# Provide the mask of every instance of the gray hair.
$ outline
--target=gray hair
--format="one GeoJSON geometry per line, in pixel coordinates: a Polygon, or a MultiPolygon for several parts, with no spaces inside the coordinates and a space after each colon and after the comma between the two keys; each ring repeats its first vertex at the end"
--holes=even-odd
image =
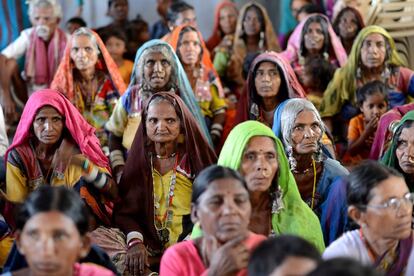
{"type": "Polygon", "coordinates": [[[53,8],[53,15],[57,18],[62,18],[62,9],[60,4],[55,0],[29,0],[31,1],[27,1],[29,6],[28,9],[28,14],[30,19],[33,20],[34,14],[34,9],[37,8],[49,7],[53,8]]]}
{"type": "MultiPolygon", "coordinates": [[[[324,124],[321,118],[319,113],[313,104],[309,101],[305,99],[300,98],[296,98],[288,101],[285,106],[282,112],[281,117],[281,132],[283,137],[283,141],[285,148],[292,145],[291,135],[294,127],[295,121],[299,113],[303,111],[310,111],[314,113],[322,133],[323,134],[325,130],[324,124]]],[[[321,135],[320,139],[323,136],[321,135]]]]}
{"type": "Polygon", "coordinates": [[[78,28],[72,35],[72,40],[76,37],[83,36],[87,36],[91,41],[95,50],[98,55],[100,54],[100,51],[98,45],[97,40],[95,36],[90,29],[85,27],[80,27],[82,28],[78,28]]]}

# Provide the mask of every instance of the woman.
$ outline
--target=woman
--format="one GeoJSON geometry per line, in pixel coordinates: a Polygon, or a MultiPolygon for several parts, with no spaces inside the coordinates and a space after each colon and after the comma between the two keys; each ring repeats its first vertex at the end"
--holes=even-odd
{"type": "Polygon", "coordinates": [[[253,232],[266,235],[292,234],[300,236],[313,243],[319,250],[323,250],[324,246],[322,234],[317,217],[300,197],[293,175],[290,171],[288,161],[284,153],[282,143],[266,125],[256,121],[247,121],[236,126],[231,132],[224,145],[217,164],[237,170],[245,177],[249,191],[252,208],[252,213],[249,228],[253,232]]]}
{"type": "Polygon", "coordinates": [[[350,54],[354,41],[358,34],[365,26],[364,22],[361,15],[358,10],[352,7],[348,6],[342,9],[337,16],[334,21],[332,25],[337,35],[340,39],[342,44],[348,55],[350,54]]]}
{"type": "Polygon", "coordinates": [[[102,201],[102,195],[106,195],[109,199],[117,198],[117,188],[110,174],[108,161],[102,151],[98,140],[94,133],[94,128],[90,126],[73,105],[61,94],[54,90],[47,89],[37,91],[29,99],[25,107],[12,144],[8,149],[6,162],[7,166],[6,177],[6,192],[8,200],[14,203],[22,203],[31,192],[44,185],[71,187],[78,191],[81,196],[92,210],[98,224],[110,225],[109,215],[106,209],[106,201],[102,201]]]}
{"type": "Polygon", "coordinates": [[[125,90],[125,85],[115,63],[110,56],[99,36],[91,30],[86,28],[79,28],[72,36],[66,47],[64,57],[58,68],[51,86],[52,88],[61,92],[71,101],[83,116],[92,126],[96,128],[96,133],[106,154],[109,155],[108,146],[108,135],[104,128],[104,125],[111,115],[116,102],[119,97],[125,90]]]}
{"type": "Polygon", "coordinates": [[[209,52],[205,46],[201,35],[196,28],[188,25],[182,25],[177,27],[172,31],[170,44],[175,49],[188,78],[195,96],[203,114],[213,142],[216,147],[221,139],[223,127],[226,117],[226,105],[222,87],[219,79],[215,74],[212,67],[211,69],[203,64],[203,54],[209,52]]]}
{"type": "Polygon", "coordinates": [[[169,91],[180,96],[204,132],[204,134],[208,134],[206,126],[186,75],[177,56],[170,45],[160,40],[151,40],[143,45],[138,51],[135,60],[134,68],[129,86],[126,92],[120,99],[116,105],[113,113],[106,125],[106,129],[110,132],[110,154],[111,164],[118,179],[125,163],[124,151],[130,149],[141,120],[142,103],[155,93],[162,91],[169,91]]]}
{"type": "Polygon", "coordinates": [[[238,106],[236,123],[243,122],[247,120],[257,120],[271,127],[273,123],[273,118],[274,112],[278,105],[289,98],[305,97],[304,92],[293,71],[289,64],[278,54],[274,52],[266,52],[256,57],[251,66],[244,91],[238,106]]]}
{"type": "Polygon", "coordinates": [[[393,168],[400,172],[404,177],[408,187],[409,187],[410,191],[414,191],[414,177],[413,179],[414,171],[414,139],[413,141],[414,133],[414,111],[410,111],[405,114],[401,121],[395,126],[393,133],[394,133],[389,147],[381,161],[381,162],[389,167],[393,168]]]}
{"type": "Polygon", "coordinates": [[[395,170],[381,165],[374,161],[369,161],[357,167],[351,172],[347,186],[348,214],[361,228],[347,232],[340,238],[330,245],[323,254],[323,258],[328,259],[336,257],[351,257],[364,264],[373,266],[385,275],[414,275],[414,264],[412,224],[412,215],[414,200],[414,194],[410,193],[403,177],[395,170]]]}
{"type": "Polygon", "coordinates": [[[346,121],[353,117],[358,110],[356,100],[356,89],[361,87],[365,84],[374,80],[381,80],[388,86],[389,90],[388,101],[391,108],[405,103],[408,95],[414,95],[414,88],[413,73],[410,69],[403,67],[403,63],[397,52],[393,38],[382,27],[376,26],[368,26],[360,31],[355,41],[347,62],[343,67],[336,71],[335,75],[324,94],[322,103],[320,107],[320,113],[328,128],[332,130],[333,117],[339,115],[341,119],[346,121]]]}
{"type": "Polygon", "coordinates": [[[119,193],[122,200],[115,205],[114,214],[114,222],[126,234],[127,254],[127,264],[130,273],[144,272],[147,257],[152,265],[159,263],[159,259],[166,248],[185,238],[192,228],[190,217],[190,204],[193,179],[203,168],[215,162],[216,157],[192,115],[179,96],[171,93],[161,92],[150,97],[146,106],[143,110],[142,117],[143,122],[138,129],[136,137],[132,145],[119,186],[119,193]],[[140,186],[135,180],[141,179],[140,186]],[[135,264],[139,261],[139,269],[135,264]]]}
{"type": "Polygon", "coordinates": [[[88,234],[89,224],[89,214],[84,204],[77,194],[73,191],[62,187],[54,188],[47,186],[42,186],[30,195],[23,205],[20,207],[16,217],[17,231],[16,241],[19,252],[24,255],[28,263],[28,268],[6,273],[1,275],[7,276],[18,275],[61,275],[72,276],[115,275],[112,271],[94,264],[86,263],[79,264],[78,259],[86,257],[90,249],[90,238],[88,234]]]}
{"type": "Polygon", "coordinates": [[[224,167],[213,165],[202,171],[194,182],[194,186],[191,200],[192,206],[191,214],[193,222],[199,222],[205,234],[199,238],[182,242],[173,246],[167,250],[162,259],[160,270],[160,275],[248,275],[246,270],[251,250],[267,237],[253,233],[248,230],[251,207],[246,183],[242,176],[235,171],[224,167]]]}
{"type": "Polygon", "coordinates": [[[284,106],[282,112],[277,112],[275,116],[274,131],[280,138],[283,142],[291,170],[302,198],[315,212],[321,220],[321,224],[325,239],[326,244],[328,244],[341,235],[342,231],[336,228],[337,224],[346,225],[347,217],[345,213],[340,217],[332,217],[328,219],[332,209],[336,209],[346,205],[346,198],[336,198],[333,203],[328,200],[330,192],[336,189],[340,189],[341,179],[347,175],[348,171],[337,161],[328,157],[323,151],[322,140],[324,132],[324,125],[320,117],[318,112],[312,103],[305,99],[291,99],[284,106]]]}

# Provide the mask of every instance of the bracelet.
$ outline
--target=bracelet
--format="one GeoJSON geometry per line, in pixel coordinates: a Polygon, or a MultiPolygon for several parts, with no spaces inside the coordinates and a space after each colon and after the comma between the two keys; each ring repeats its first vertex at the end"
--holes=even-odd
{"type": "Polygon", "coordinates": [[[110,153],[110,159],[112,167],[115,168],[117,166],[126,164],[125,163],[125,162],[123,154],[121,150],[115,150],[110,153]]]}
{"type": "Polygon", "coordinates": [[[214,123],[211,127],[212,130],[216,130],[221,132],[223,129],[223,125],[222,125],[218,123],[214,123]]]}
{"type": "Polygon", "coordinates": [[[127,244],[134,239],[138,239],[142,241],[144,241],[144,237],[143,236],[140,232],[136,231],[132,231],[127,234],[127,244]]]}
{"type": "Polygon", "coordinates": [[[210,132],[211,135],[215,135],[216,136],[221,137],[221,132],[215,129],[212,129],[210,132]]]}
{"type": "Polygon", "coordinates": [[[137,238],[136,238],[132,240],[128,243],[127,248],[128,249],[129,249],[135,245],[139,244],[143,244],[143,241],[137,238]]]}

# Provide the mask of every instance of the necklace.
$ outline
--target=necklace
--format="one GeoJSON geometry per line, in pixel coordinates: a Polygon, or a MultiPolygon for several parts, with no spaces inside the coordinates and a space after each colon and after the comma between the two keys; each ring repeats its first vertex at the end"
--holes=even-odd
{"type": "Polygon", "coordinates": [[[156,154],[156,158],[159,159],[169,159],[175,156],[176,154],[176,152],[171,153],[169,156],[163,156],[156,154]]]}

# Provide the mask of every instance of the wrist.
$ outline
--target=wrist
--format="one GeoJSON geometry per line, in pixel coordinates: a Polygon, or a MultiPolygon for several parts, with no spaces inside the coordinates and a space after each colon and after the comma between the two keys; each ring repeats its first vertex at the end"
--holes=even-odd
{"type": "Polygon", "coordinates": [[[143,244],[143,241],[137,238],[136,238],[132,239],[132,240],[128,242],[127,247],[128,250],[140,244],[143,244]]]}

